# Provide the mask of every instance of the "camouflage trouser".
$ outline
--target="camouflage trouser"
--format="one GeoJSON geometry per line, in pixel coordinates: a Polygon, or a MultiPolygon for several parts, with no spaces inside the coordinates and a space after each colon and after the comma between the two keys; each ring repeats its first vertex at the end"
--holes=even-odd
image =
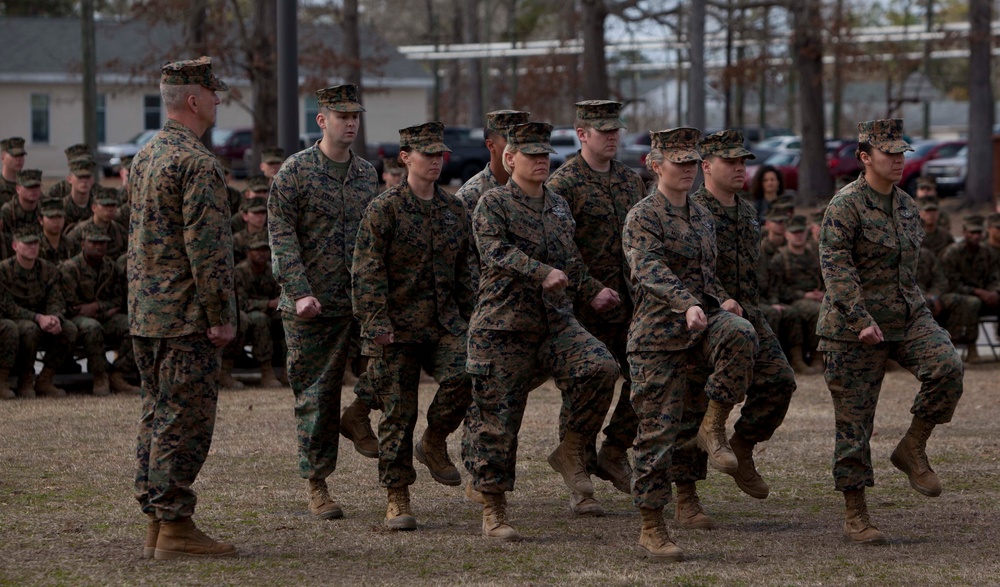
{"type": "MultiPolygon", "coordinates": [[[[638,419],[630,402],[631,390],[626,350],[627,344],[628,323],[620,324],[585,324],[585,329],[606,346],[618,362],[620,371],[624,379],[614,411],[608,424],[604,429],[606,437],[605,444],[620,447],[624,450],[629,448],[633,443],[638,425],[638,419]]],[[[564,392],[559,424],[559,439],[564,437],[572,407],[569,395],[564,392]]],[[[593,439],[589,439],[585,447],[585,458],[590,474],[596,470],[596,431],[593,439]]],[[[614,389],[609,390],[613,397],[614,389]]]]}
{"type": "Polygon", "coordinates": [[[102,322],[96,319],[83,316],[77,316],[71,319],[78,329],[77,343],[81,344],[86,354],[88,372],[95,375],[107,373],[108,365],[105,350],[105,344],[119,343],[115,365],[116,370],[131,374],[135,369],[135,362],[127,315],[123,313],[118,313],[102,322]]]}
{"type": "Polygon", "coordinates": [[[0,369],[11,369],[14,365],[17,358],[19,337],[17,324],[12,320],[4,319],[0,319],[0,369]]]}
{"type": "Polygon", "coordinates": [[[242,314],[245,325],[244,343],[249,342],[253,359],[259,363],[271,363],[274,350],[271,324],[272,318],[265,313],[258,311],[251,311],[242,314]]]}
{"type": "MultiPolygon", "coordinates": [[[[758,332],[759,350],[752,364],[752,375],[735,429],[742,437],[754,443],[764,442],[770,438],[783,421],[796,386],[794,375],[776,337],[770,328],[758,332]]],[[[674,482],[691,482],[705,479],[707,472],[707,454],[699,448],[694,440],[707,407],[708,398],[703,390],[710,373],[705,362],[694,362],[687,365],[690,380],[684,404],[684,412],[676,443],[671,472],[674,482]]]]}
{"type": "Polygon", "coordinates": [[[977,341],[979,334],[980,311],[982,306],[982,301],[975,296],[953,293],[941,295],[940,299],[942,310],[936,318],[937,322],[947,329],[953,342],[963,344],[972,344],[977,341]]]}
{"type": "Polygon", "coordinates": [[[285,311],[282,315],[288,352],[287,375],[296,400],[294,409],[296,418],[300,476],[307,479],[323,480],[336,469],[339,437],[341,392],[351,339],[358,336],[358,325],[352,317],[302,318],[285,311]]]}
{"type": "Polygon", "coordinates": [[[903,341],[865,345],[861,343],[821,339],[819,350],[826,352],[826,381],[832,396],[836,422],[836,436],[833,471],[837,491],[874,486],[870,444],[874,417],[887,359],[893,359],[916,376],[922,384],[910,411],[915,415],[936,425],[950,422],[963,390],[964,366],[946,331],[935,322],[928,309],[924,308],[908,321],[903,341]]]}
{"type": "Polygon", "coordinates": [[[793,306],[783,305],[783,310],[779,311],[771,305],[763,304],[758,306],[772,330],[776,335],[783,349],[787,350],[791,347],[803,345],[803,330],[799,313],[793,306]]]}
{"type": "Polygon", "coordinates": [[[821,303],[814,300],[799,299],[792,303],[791,307],[795,309],[799,316],[803,335],[803,350],[807,352],[816,350],[819,340],[818,336],[816,333],[817,325],[821,303]]]}
{"type": "Polygon", "coordinates": [[[572,400],[567,424],[568,430],[588,438],[599,432],[611,400],[611,392],[619,374],[617,364],[606,346],[589,333],[576,320],[571,320],[562,330],[554,334],[482,330],[469,331],[467,368],[472,377],[473,404],[467,414],[463,458],[465,466],[472,476],[474,489],[487,492],[504,492],[514,490],[517,439],[529,391],[538,383],[538,371],[550,373],[572,400]]]}
{"type": "Polygon", "coordinates": [[[471,379],[466,369],[467,340],[465,335],[458,336],[443,334],[437,343],[393,344],[382,348],[382,357],[369,357],[367,375],[372,387],[379,392],[384,410],[378,425],[379,447],[379,482],[384,487],[401,487],[413,484],[417,476],[412,464],[413,434],[418,414],[418,387],[422,368],[433,376],[440,386],[427,410],[427,428],[446,436],[459,428],[471,401],[471,379]]]}
{"type": "Polygon", "coordinates": [[[77,326],[70,320],[62,320],[62,331],[57,336],[43,331],[35,321],[18,319],[14,321],[17,325],[19,341],[18,348],[18,357],[14,364],[22,367],[18,374],[25,373],[34,368],[35,356],[40,347],[44,352],[43,365],[47,368],[57,369],[72,353],[78,334],[77,326]]]}
{"type": "Polygon", "coordinates": [[[715,367],[701,388],[703,398],[726,403],[737,403],[743,400],[751,381],[752,367],[757,350],[757,337],[752,325],[744,319],[721,309],[708,312],[708,325],[705,334],[695,346],[679,351],[629,353],[629,359],[632,383],[632,402],[639,420],[638,432],[634,445],[633,499],[636,506],[656,509],[665,506],[671,500],[672,463],[692,383],[693,369],[706,363],[715,367]]]}
{"type": "Polygon", "coordinates": [[[191,488],[208,454],[214,429],[218,392],[217,372],[220,364],[220,352],[203,332],[174,338],[133,337],[134,354],[141,380],[142,413],[139,424],[136,453],[135,495],[144,513],[156,513],[160,519],[171,521],[192,516],[196,505],[196,494],[191,488]]]}

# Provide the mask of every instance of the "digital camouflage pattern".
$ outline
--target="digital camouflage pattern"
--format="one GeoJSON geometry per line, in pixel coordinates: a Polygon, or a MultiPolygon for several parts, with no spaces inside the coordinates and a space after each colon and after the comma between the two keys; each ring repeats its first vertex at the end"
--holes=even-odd
{"type": "Polygon", "coordinates": [[[25,143],[25,139],[21,137],[10,137],[1,141],[0,142],[0,151],[5,152],[14,157],[26,156],[25,143]]]}
{"type": "MultiPolygon", "coordinates": [[[[128,242],[128,228],[113,220],[107,225],[102,227],[106,232],[109,240],[106,255],[110,258],[115,259],[127,250],[128,242]]],[[[94,216],[79,222],[64,235],[68,245],[74,253],[79,250],[83,239],[83,235],[94,226],[102,226],[95,222],[94,216]]]]}
{"type": "Polygon", "coordinates": [[[903,119],[879,119],[875,120],[858,123],[859,137],[859,143],[867,142],[876,148],[887,153],[898,153],[915,150],[904,140],[903,119]]]}
{"type": "Polygon", "coordinates": [[[334,111],[343,112],[365,112],[366,110],[359,102],[359,91],[357,86],[353,84],[346,84],[320,89],[315,92],[319,106],[327,108],[334,111]]]}
{"type": "Polygon", "coordinates": [[[261,148],[260,155],[261,162],[271,164],[278,164],[283,163],[286,158],[286,155],[284,149],[278,146],[270,146],[262,149],[261,148]]]}
{"type": "Polygon", "coordinates": [[[928,308],[935,312],[935,302],[940,302],[940,310],[935,316],[936,321],[947,329],[954,343],[975,344],[979,334],[979,315],[982,304],[981,300],[974,296],[951,292],[951,288],[940,259],[930,249],[921,248],[918,261],[917,281],[928,308]]]}
{"type": "Polygon", "coordinates": [[[172,85],[201,85],[212,91],[229,91],[229,86],[214,75],[212,69],[212,57],[202,56],[196,59],[172,62],[161,66],[161,84],[172,85]]]}
{"type": "MultiPolygon", "coordinates": [[[[249,243],[256,237],[258,233],[251,233],[248,226],[237,232],[233,233],[233,243],[234,263],[238,264],[246,259],[249,248],[249,243]]],[[[264,228],[258,232],[263,234],[267,239],[267,228],[265,223],[264,228]]],[[[266,211],[266,207],[262,208],[266,211]]]]}
{"type": "Polygon", "coordinates": [[[818,341],[816,329],[820,311],[821,302],[804,298],[805,293],[813,291],[824,291],[824,287],[818,253],[807,246],[801,254],[794,253],[787,245],[780,248],[771,259],[768,273],[771,302],[783,304],[792,308],[798,317],[803,329],[803,343],[807,350],[817,349],[818,341]]]}
{"type": "Polygon", "coordinates": [[[963,242],[952,244],[944,250],[940,257],[949,283],[953,292],[966,295],[973,295],[976,288],[1000,293],[1000,261],[990,247],[979,245],[973,249],[963,242]]]}
{"type": "Polygon", "coordinates": [[[484,194],[492,189],[502,186],[496,179],[488,163],[486,167],[463,184],[461,188],[456,192],[455,197],[463,203],[470,221],[474,210],[480,199],[484,194]]]}
{"type": "Polygon", "coordinates": [[[45,352],[43,362],[45,367],[55,368],[62,364],[72,351],[77,335],[76,326],[66,318],[66,308],[60,281],[59,268],[42,260],[37,260],[31,270],[21,267],[14,256],[0,262],[0,285],[6,292],[9,308],[3,317],[15,321],[19,332],[19,354],[15,364],[26,370],[33,368],[35,353],[40,348],[45,352]],[[58,316],[62,323],[62,332],[56,336],[43,331],[34,320],[37,314],[58,316]]]}
{"type": "Polygon", "coordinates": [[[621,120],[620,115],[623,104],[619,102],[606,100],[587,100],[576,103],[576,118],[586,125],[601,131],[615,130],[625,128],[625,124],[621,120]]]}
{"type": "Polygon", "coordinates": [[[744,137],[742,131],[738,130],[727,129],[704,136],[701,140],[699,146],[702,157],[715,156],[728,159],[744,157],[751,160],[756,158],[754,154],[745,148],[744,137]]]}
{"type": "Polygon", "coordinates": [[[39,225],[40,221],[40,206],[36,204],[35,210],[26,210],[21,206],[19,198],[15,197],[0,207],[0,223],[5,234],[9,236],[26,227],[40,229],[39,225]]]}
{"type": "Polygon", "coordinates": [[[399,130],[400,150],[411,149],[426,154],[433,154],[451,152],[444,142],[444,125],[440,122],[434,121],[404,128],[399,130]]]}
{"type": "Polygon", "coordinates": [[[698,144],[701,138],[701,132],[697,129],[689,127],[680,127],[667,130],[650,132],[651,144],[651,149],[661,150],[665,160],[677,163],[683,163],[703,160],[698,152],[698,144]]]}
{"type": "MultiPolygon", "coordinates": [[[[280,313],[276,310],[268,307],[270,301],[280,297],[280,288],[274,278],[270,264],[266,264],[260,272],[255,270],[249,259],[237,264],[234,271],[237,290],[237,296],[242,314],[241,318],[246,320],[245,338],[251,346],[253,359],[259,362],[269,362],[273,359],[275,342],[274,333],[279,330],[283,332],[280,313]]],[[[284,340],[277,341],[284,356],[284,340]]],[[[266,247],[266,234],[263,243],[266,247]]]]}
{"type": "Polygon", "coordinates": [[[8,181],[0,174],[0,206],[2,206],[16,197],[16,191],[17,181],[8,181]]]}
{"type": "Polygon", "coordinates": [[[540,122],[529,122],[524,124],[514,125],[508,129],[507,142],[513,149],[526,154],[556,153],[550,143],[552,125],[540,122]]]}
{"type": "Polygon", "coordinates": [[[529,119],[530,113],[525,111],[507,110],[489,111],[486,116],[486,127],[505,136],[509,128],[514,125],[527,123],[529,119]]]}

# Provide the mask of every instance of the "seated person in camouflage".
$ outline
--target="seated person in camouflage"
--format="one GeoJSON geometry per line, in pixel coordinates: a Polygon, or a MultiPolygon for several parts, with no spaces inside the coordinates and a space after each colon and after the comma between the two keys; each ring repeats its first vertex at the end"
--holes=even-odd
{"type": "Polygon", "coordinates": [[[14,235],[13,245],[15,256],[0,262],[0,286],[5,287],[13,304],[9,319],[15,320],[19,333],[19,351],[15,365],[19,366],[17,394],[23,397],[33,397],[37,394],[52,397],[63,397],[65,392],[53,384],[56,368],[70,356],[77,337],[77,326],[65,317],[65,306],[58,267],[38,258],[40,239],[36,226],[20,228],[14,235]],[[36,381],[34,371],[35,356],[38,350],[44,351],[43,369],[36,381]]]}
{"type": "Polygon", "coordinates": [[[801,317],[796,309],[789,305],[778,303],[771,303],[770,281],[768,272],[770,261],[779,248],[786,244],[786,224],[787,218],[783,210],[773,208],[768,210],[764,233],[762,237],[760,257],[757,264],[757,275],[759,286],[759,308],[778,340],[782,348],[788,356],[789,363],[796,374],[815,374],[821,372],[805,363],[802,346],[804,337],[801,317]]]}
{"type": "Polygon", "coordinates": [[[235,280],[241,313],[241,326],[245,326],[245,333],[241,340],[250,342],[253,359],[258,362],[261,373],[260,387],[278,387],[288,379],[282,382],[276,377],[272,365],[277,344],[282,366],[285,358],[284,335],[280,314],[277,310],[280,294],[280,289],[273,276],[270,260],[270,251],[266,229],[252,234],[246,247],[246,259],[235,266],[235,280]]]}
{"type": "Polygon", "coordinates": [[[405,171],[405,167],[401,165],[397,158],[382,158],[383,167],[382,176],[382,180],[385,190],[397,186],[402,182],[405,171]]]}
{"type": "Polygon", "coordinates": [[[128,188],[128,178],[131,164],[133,157],[127,155],[121,157],[119,169],[119,176],[121,180],[121,186],[118,190],[118,206],[116,211],[114,220],[126,229],[126,233],[129,227],[131,206],[128,188]]]}
{"type": "Polygon", "coordinates": [[[230,158],[217,155],[217,159],[224,173],[224,180],[226,184],[227,198],[229,205],[230,214],[238,214],[243,200],[243,192],[231,185],[234,178],[232,171],[232,163],[230,158]]]}
{"type": "Polygon", "coordinates": [[[106,254],[110,237],[103,226],[88,223],[80,234],[82,251],[59,266],[62,277],[63,296],[66,304],[66,315],[78,328],[78,342],[83,346],[87,359],[87,371],[93,375],[93,395],[104,396],[111,392],[137,394],[139,389],[129,384],[122,374],[136,371],[127,315],[121,309],[124,303],[125,291],[121,286],[121,276],[114,260],[106,254]],[[110,378],[108,374],[109,367],[105,351],[106,344],[116,344],[117,357],[110,378]]]}
{"type": "Polygon", "coordinates": [[[233,213],[230,224],[232,232],[234,235],[246,228],[246,222],[243,215],[247,205],[252,201],[261,201],[266,207],[271,180],[260,174],[250,176],[247,181],[247,188],[243,196],[240,198],[236,208],[233,213]]]}
{"type": "Polygon", "coordinates": [[[938,199],[934,195],[917,200],[919,214],[924,228],[925,236],[921,246],[929,249],[936,255],[940,256],[945,249],[955,241],[948,229],[942,227],[940,223],[940,211],[938,199]]]}
{"type": "Polygon", "coordinates": [[[826,210],[826,206],[822,206],[821,208],[813,212],[808,216],[809,222],[807,228],[807,244],[816,251],[818,248],[819,235],[822,227],[823,218],[826,210]]]}
{"type": "Polygon", "coordinates": [[[954,344],[966,345],[967,351],[966,361],[973,362],[979,358],[976,346],[979,324],[979,314],[982,303],[978,297],[953,292],[939,257],[928,248],[921,247],[917,264],[917,282],[926,304],[939,324],[947,329],[954,344]]]}
{"type": "Polygon", "coordinates": [[[284,149],[278,146],[270,146],[261,150],[260,155],[260,161],[259,168],[264,177],[270,181],[277,173],[286,158],[284,149]]]}
{"type": "MultiPolygon", "coordinates": [[[[717,251],[714,214],[687,195],[697,174],[699,131],[690,127],[652,132],[651,149],[645,163],[656,178],[656,192],[634,206],[625,220],[622,240],[635,294],[635,310],[629,331],[628,354],[632,383],[632,402],[640,422],[634,446],[633,502],[640,512],[642,526],[639,541],[645,557],[657,562],[683,560],[683,552],[670,537],[663,518],[663,508],[671,502],[671,483],[675,480],[673,459],[690,386],[689,365],[700,362],[710,365],[711,372],[702,390],[713,406],[710,413],[727,412],[744,398],[751,381],[753,363],[758,350],[757,335],[752,324],[734,313],[740,307],[717,281],[715,273],[717,251]]],[[[707,439],[701,430],[697,433],[698,444],[705,446],[714,467],[719,461],[719,447],[727,446],[724,419],[707,439]]],[[[756,211],[747,205],[755,222],[756,211]]],[[[728,465],[734,472],[737,466],[734,461],[728,465]]]]}
{"type": "Polygon", "coordinates": [[[0,141],[0,206],[13,199],[16,195],[17,175],[24,167],[26,152],[24,148],[25,140],[20,137],[11,137],[0,141]]]}
{"type": "MultiPolygon", "coordinates": [[[[42,174],[40,170],[27,169],[20,172],[18,176],[18,184],[16,188],[16,197],[4,204],[0,209],[0,224],[2,224],[3,232],[9,237],[23,228],[36,232],[40,222],[39,203],[41,196],[41,180],[42,174]]],[[[8,238],[8,242],[12,242],[12,239],[8,238]]]]}
{"type": "Polygon", "coordinates": [[[1000,262],[1000,212],[989,214],[986,220],[987,239],[985,244],[993,253],[996,261],[1000,262]]]}
{"type": "MultiPolygon", "coordinates": [[[[935,178],[922,176],[917,178],[915,198],[918,204],[923,200],[929,198],[938,198],[937,186],[935,178]]],[[[938,219],[938,227],[945,233],[950,235],[951,231],[950,215],[945,211],[941,209],[938,219]]]]}
{"type": "Polygon", "coordinates": [[[74,251],[78,251],[82,240],[82,235],[88,231],[90,226],[98,226],[104,229],[109,238],[106,254],[112,259],[116,259],[127,250],[128,228],[115,221],[118,205],[117,195],[111,191],[106,191],[96,195],[91,206],[92,212],[91,217],[79,222],[67,232],[66,236],[69,240],[74,251]]]}
{"type": "MultiPolygon", "coordinates": [[[[941,254],[942,264],[953,292],[961,294],[974,296],[981,301],[980,314],[997,315],[1000,310],[1000,260],[991,248],[982,244],[985,227],[985,219],[980,214],[967,215],[963,220],[963,241],[950,245],[941,254]]],[[[977,359],[975,345],[969,345],[966,359],[971,360],[977,359]]]]}
{"type": "Polygon", "coordinates": [[[234,263],[239,263],[246,259],[249,242],[261,234],[267,239],[267,208],[266,197],[254,197],[244,201],[241,214],[245,228],[233,234],[234,252],[234,263]]]}
{"type": "Polygon", "coordinates": [[[0,284],[0,400],[13,399],[17,396],[9,386],[9,378],[17,356],[19,338],[18,327],[14,321],[15,313],[15,306],[5,287],[0,284]]]}
{"type": "Polygon", "coordinates": [[[816,334],[816,328],[818,316],[825,289],[820,268],[818,253],[807,245],[807,220],[805,216],[799,215],[793,217],[788,226],[787,235],[788,242],[771,259],[768,271],[770,301],[793,307],[799,316],[803,331],[803,341],[804,351],[815,355],[812,362],[813,367],[822,368],[822,357],[817,352],[818,338],[816,334]]]}
{"type": "Polygon", "coordinates": [[[103,188],[96,180],[95,173],[97,166],[91,156],[87,155],[69,160],[70,173],[64,182],[53,186],[46,194],[47,199],[58,197],[64,192],[63,201],[66,218],[67,230],[71,229],[76,224],[91,217],[93,213],[92,203],[100,196],[117,196],[116,190],[103,188]],[[65,189],[60,188],[65,185],[65,189]]]}
{"type": "Polygon", "coordinates": [[[41,215],[40,219],[41,229],[41,241],[40,258],[57,265],[73,256],[79,250],[64,236],[65,218],[62,199],[48,199],[42,201],[40,205],[41,215]]]}
{"type": "Polygon", "coordinates": [[[413,530],[417,525],[410,508],[409,486],[417,479],[412,456],[429,468],[432,479],[447,486],[461,485],[461,475],[447,454],[447,436],[459,428],[471,402],[471,380],[466,368],[468,321],[475,303],[469,260],[471,232],[463,205],[437,185],[446,152],[451,152],[444,143],[444,125],[438,121],[400,129],[400,159],[407,169],[407,181],[383,192],[370,203],[359,227],[352,264],[354,313],[360,323],[364,354],[369,357],[368,376],[383,400],[383,415],[378,427],[379,443],[378,469],[380,485],[386,488],[388,503],[384,524],[392,530],[413,530]],[[418,417],[418,392],[421,368],[431,374],[439,386],[427,411],[427,426],[421,439],[414,446],[413,433],[418,417]]]}

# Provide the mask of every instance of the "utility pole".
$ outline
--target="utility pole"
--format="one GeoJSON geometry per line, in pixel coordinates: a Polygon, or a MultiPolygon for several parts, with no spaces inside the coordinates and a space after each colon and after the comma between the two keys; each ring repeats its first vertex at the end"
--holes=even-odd
{"type": "Polygon", "coordinates": [[[82,77],[83,87],[83,140],[92,150],[96,148],[98,140],[97,117],[96,59],[96,46],[94,12],[94,0],[83,0],[81,4],[83,73],[82,77]]]}

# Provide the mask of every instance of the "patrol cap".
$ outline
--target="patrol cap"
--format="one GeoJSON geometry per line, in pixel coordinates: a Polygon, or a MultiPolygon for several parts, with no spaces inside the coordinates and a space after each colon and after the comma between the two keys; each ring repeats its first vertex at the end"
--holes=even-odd
{"type": "Polygon", "coordinates": [[[518,124],[523,124],[528,122],[530,113],[525,111],[511,110],[498,110],[487,113],[486,118],[486,127],[489,129],[505,135],[508,129],[512,126],[518,124]]]}
{"type": "Polygon", "coordinates": [[[927,196],[929,197],[918,198],[918,205],[921,210],[938,210],[940,207],[938,198],[933,196],[927,196]]]}
{"type": "Polygon", "coordinates": [[[129,170],[131,166],[133,159],[133,155],[125,155],[120,158],[120,167],[124,169],[129,170]]]}
{"type": "Polygon", "coordinates": [[[823,220],[827,207],[823,206],[815,211],[811,213],[809,217],[811,222],[817,224],[821,224],[823,220]]]}
{"type": "Polygon", "coordinates": [[[675,128],[657,131],[650,131],[651,149],[658,149],[663,155],[665,160],[675,163],[684,163],[694,161],[702,161],[697,149],[701,134],[699,130],[691,127],[679,127],[675,128]]]}
{"type": "Polygon", "coordinates": [[[267,231],[259,231],[259,232],[252,234],[249,239],[247,247],[250,250],[265,249],[269,249],[268,235],[267,231]]]}
{"type": "Polygon", "coordinates": [[[397,158],[383,158],[382,161],[383,167],[383,171],[392,174],[402,174],[404,170],[402,166],[399,163],[397,158]]]}
{"type": "Polygon", "coordinates": [[[555,152],[550,143],[552,125],[544,122],[529,122],[522,124],[511,126],[508,131],[507,142],[511,149],[526,154],[542,154],[555,152]]]}
{"type": "Polygon", "coordinates": [[[27,153],[24,148],[25,140],[21,137],[11,137],[0,141],[0,151],[6,152],[10,155],[16,157],[23,156],[27,153]]]}
{"type": "Polygon", "coordinates": [[[46,217],[65,216],[65,212],[62,199],[60,198],[48,198],[41,201],[39,205],[41,215],[46,217]]]}
{"type": "Polygon", "coordinates": [[[963,219],[963,230],[970,232],[983,232],[985,229],[985,220],[983,216],[978,214],[971,214],[965,216],[963,219]]]}
{"type": "Polygon", "coordinates": [[[789,220],[786,209],[771,206],[765,214],[765,221],[784,223],[789,220]]]}
{"type": "Polygon", "coordinates": [[[161,69],[161,84],[170,85],[200,85],[212,91],[228,91],[230,88],[228,84],[222,81],[215,76],[212,69],[212,58],[207,56],[203,56],[196,59],[172,62],[164,64],[161,69]]]}
{"type": "Polygon", "coordinates": [[[250,213],[267,213],[267,202],[266,198],[260,197],[252,197],[244,199],[242,206],[242,211],[250,213]]]}
{"type": "Polygon", "coordinates": [[[744,137],[742,131],[729,129],[713,133],[705,136],[701,141],[700,148],[702,156],[705,157],[714,155],[721,158],[732,159],[743,157],[750,159],[756,158],[744,145],[744,137]]]}
{"type": "Polygon", "coordinates": [[[35,169],[24,169],[19,172],[18,171],[17,184],[23,187],[37,187],[41,185],[42,171],[35,169]]]}
{"type": "Polygon", "coordinates": [[[444,123],[434,121],[404,128],[399,130],[400,142],[400,150],[411,149],[427,155],[444,153],[452,151],[444,143],[444,123]]]}
{"type": "Polygon", "coordinates": [[[32,243],[40,241],[39,228],[37,225],[22,225],[15,230],[13,234],[13,242],[32,243]]]}
{"type": "Polygon", "coordinates": [[[339,112],[364,112],[367,110],[358,102],[358,87],[353,84],[346,84],[320,89],[315,92],[317,99],[318,105],[339,112]]]}
{"type": "Polygon", "coordinates": [[[787,232],[801,232],[807,230],[808,222],[806,216],[802,215],[795,215],[788,221],[787,226],[787,232]]]}
{"type": "Polygon", "coordinates": [[[251,192],[268,192],[270,188],[270,180],[262,174],[257,174],[250,176],[247,180],[247,190],[251,192]]]}
{"type": "Polygon", "coordinates": [[[74,160],[85,158],[92,158],[92,152],[88,144],[73,144],[64,150],[67,161],[71,163],[74,160]]]}
{"type": "Polygon", "coordinates": [[[286,158],[285,152],[283,148],[276,146],[270,146],[261,150],[261,161],[270,164],[279,164],[284,162],[286,158]]]}
{"type": "Polygon", "coordinates": [[[575,103],[577,119],[598,130],[606,131],[626,128],[621,119],[620,114],[623,104],[619,102],[606,100],[587,100],[575,103]]]}
{"type": "Polygon", "coordinates": [[[119,206],[119,200],[116,193],[111,190],[101,190],[101,191],[94,200],[94,203],[103,206],[119,206]]]}
{"type": "Polygon", "coordinates": [[[935,178],[927,176],[919,176],[916,181],[916,188],[919,189],[923,188],[932,189],[936,189],[937,185],[935,178]]]}
{"type": "Polygon", "coordinates": [[[82,228],[82,239],[95,242],[108,242],[112,240],[105,227],[93,223],[89,223],[82,228]]]}
{"type": "Polygon", "coordinates": [[[987,225],[992,228],[1000,228],[1000,213],[991,213],[987,218],[987,225]]]}
{"type": "Polygon", "coordinates": [[[794,200],[794,192],[792,193],[787,192],[780,196],[771,204],[771,208],[781,211],[787,215],[795,209],[794,200]]]}
{"type": "Polygon", "coordinates": [[[859,136],[859,142],[867,143],[884,152],[892,154],[915,150],[903,138],[903,119],[878,119],[876,120],[862,122],[858,124],[859,136]]]}
{"type": "Polygon", "coordinates": [[[96,163],[89,157],[81,158],[74,159],[69,162],[69,169],[72,174],[78,177],[85,177],[92,176],[96,167],[96,163]]]}

